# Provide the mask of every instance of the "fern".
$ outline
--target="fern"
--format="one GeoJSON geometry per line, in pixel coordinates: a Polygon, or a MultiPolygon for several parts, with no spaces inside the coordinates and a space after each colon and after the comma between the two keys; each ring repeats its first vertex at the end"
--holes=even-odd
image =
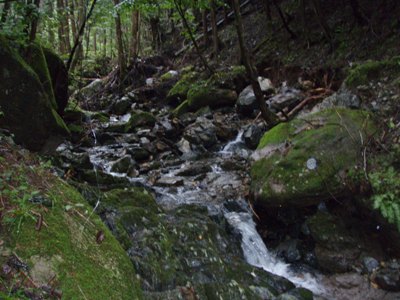
{"type": "Polygon", "coordinates": [[[374,192],[372,198],[373,204],[373,208],[379,210],[383,217],[390,223],[394,224],[400,232],[400,174],[392,165],[386,169],[374,172],[369,175],[370,182],[373,188],[374,192]]]}

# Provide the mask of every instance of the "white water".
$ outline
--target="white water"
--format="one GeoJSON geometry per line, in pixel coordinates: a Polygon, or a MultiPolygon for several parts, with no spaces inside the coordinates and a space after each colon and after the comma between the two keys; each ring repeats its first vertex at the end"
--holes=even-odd
{"type": "Polygon", "coordinates": [[[221,151],[218,153],[225,154],[230,154],[234,152],[234,149],[237,144],[239,144],[243,143],[243,137],[244,131],[242,128],[238,133],[238,134],[235,139],[236,140],[231,141],[225,145],[221,151]]]}
{"type": "Polygon", "coordinates": [[[242,249],[247,262],[252,265],[263,269],[269,272],[283,277],[293,282],[296,286],[305,288],[310,290],[316,294],[321,294],[323,291],[322,287],[318,284],[317,279],[312,275],[308,273],[297,274],[290,269],[290,265],[281,261],[274,255],[269,252],[257,231],[255,224],[250,213],[246,212],[230,212],[225,213],[225,217],[231,226],[238,230],[242,236],[242,249]]]}

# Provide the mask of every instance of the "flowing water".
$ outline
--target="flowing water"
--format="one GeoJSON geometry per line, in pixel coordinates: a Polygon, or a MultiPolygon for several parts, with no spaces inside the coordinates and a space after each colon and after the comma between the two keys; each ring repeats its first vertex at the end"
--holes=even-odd
{"type": "MultiPolygon", "coordinates": [[[[283,262],[269,251],[257,231],[252,216],[252,212],[246,203],[242,192],[243,180],[240,173],[233,171],[224,171],[221,166],[228,160],[234,160],[240,158],[247,159],[252,152],[244,146],[243,138],[243,130],[240,130],[235,139],[229,142],[218,152],[213,154],[211,158],[200,160],[200,165],[211,166],[200,179],[195,176],[183,177],[178,174],[191,167],[196,162],[182,161],[175,165],[157,170],[160,174],[157,182],[150,182],[150,176],[145,177],[129,178],[132,182],[141,181],[155,192],[157,196],[157,202],[165,209],[170,210],[185,204],[193,204],[207,207],[209,211],[221,211],[227,221],[241,236],[241,246],[245,260],[251,265],[262,269],[266,271],[286,278],[299,287],[307,288],[317,294],[322,294],[323,290],[316,277],[308,273],[298,273],[291,269],[291,266],[283,262]],[[225,208],[223,204],[227,200],[233,200],[240,204],[242,211],[231,211],[225,208]]],[[[118,177],[126,177],[125,173],[116,173],[111,171],[114,161],[126,154],[125,149],[130,146],[127,142],[119,145],[95,146],[87,149],[90,159],[94,166],[109,174],[118,177]]],[[[124,116],[120,118],[112,118],[111,123],[126,122],[129,118],[124,116]]]]}

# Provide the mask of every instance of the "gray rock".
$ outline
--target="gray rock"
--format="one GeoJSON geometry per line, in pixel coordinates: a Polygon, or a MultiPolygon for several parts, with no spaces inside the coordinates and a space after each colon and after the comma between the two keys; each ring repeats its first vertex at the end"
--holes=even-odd
{"type": "Polygon", "coordinates": [[[157,180],[155,184],[158,186],[167,187],[171,187],[182,186],[184,182],[183,178],[179,177],[161,177],[161,178],[157,180]]]}
{"type": "MultiPolygon", "coordinates": [[[[238,112],[244,114],[244,115],[248,115],[252,114],[255,109],[257,108],[257,103],[255,95],[253,89],[251,85],[249,85],[240,93],[237,102],[237,108],[238,112]]],[[[258,79],[261,89],[264,93],[272,93],[274,90],[272,83],[269,79],[260,77],[258,79]]]]}
{"type": "Polygon", "coordinates": [[[102,89],[103,85],[103,80],[101,79],[96,79],[88,85],[81,89],[79,93],[84,99],[90,98],[92,97],[102,89]]]}
{"type": "Polygon", "coordinates": [[[252,124],[247,127],[243,135],[244,141],[247,147],[251,149],[256,149],[262,136],[265,131],[265,126],[262,124],[252,124]]]}
{"type": "Polygon", "coordinates": [[[395,260],[389,263],[388,263],[386,267],[380,269],[374,274],[373,279],[379,286],[380,287],[385,290],[397,292],[400,291],[400,263],[395,260]]]}
{"type": "Polygon", "coordinates": [[[184,138],[191,143],[197,145],[201,145],[208,149],[215,145],[217,143],[216,128],[213,122],[203,117],[198,117],[195,123],[187,127],[184,132],[184,138]]]}
{"type": "Polygon", "coordinates": [[[345,88],[342,88],[336,93],[326,98],[320,103],[315,106],[314,107],[311,112],[313,112],[312,113],[321,111],[329,108],[336,107],[337,107],[360,108],[361,102],[359,97],[350,91],[345,88]]]}
{"type": "Polygon", "coordinates": [[[113,103],[112,112],[117,115],[122,115],[126,113],[130,110],[132,103],[132,102],[129,97],[125,96],[113,103]]]}
{"type": "Polygon", "coordinates": [[[365,257],[363,260],[363,266],[365,270],[367,273],[371,273],[375,270],[381,265],[379,263],[375,258],[371,257],[365,257]]]}
{"type": "Polygon", "coordinates": [[[272,111],[277,112],[278,112],[288,107],[289,109],[293,107],[299,103],[304,97],[304,95],[302,91],[292,88],[285,86],[284,86],[280,89],[279,93],[274,96],[267,101],[267,104],[272,111]]]}

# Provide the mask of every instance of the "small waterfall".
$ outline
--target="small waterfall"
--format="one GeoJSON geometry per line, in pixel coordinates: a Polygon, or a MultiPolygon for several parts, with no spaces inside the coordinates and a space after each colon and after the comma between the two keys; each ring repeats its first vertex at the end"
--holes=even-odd
{"type": "Polygon", "coordinates": [[[244,131],[245,130],[241,129],[235,139],[236,140],[231,141],[223,147],[223,149],[218,153],[225,154],[232,154],[235,150],[238,145],[243,144],[243,137],[244,131]]]}
{"type": "Polygon", "coordinates": [[[297,274],[290,269],[290,265],[281,261],[275,256],[269,252],[257,231],[256,226],[249,212],[230,212],[225,213],[225,217],[230,225],[240,232],[242,236],[242,248],[246,261],[253,266],[259,267],[269,272],[283,277],[291,281],[297,286],[309,289],[316,294],[321,294],[323,291],[322,287],[318,284],[317,279],[308,273],[297,274]]]}

